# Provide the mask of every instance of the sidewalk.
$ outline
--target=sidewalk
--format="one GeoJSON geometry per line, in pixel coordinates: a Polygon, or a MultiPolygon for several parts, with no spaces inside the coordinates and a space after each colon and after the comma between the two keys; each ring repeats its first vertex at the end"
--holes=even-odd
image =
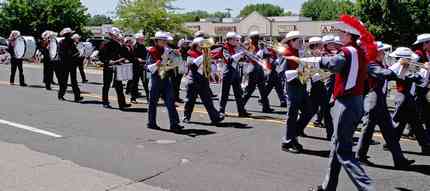
{"type": "Polygon", "coordinates": [[[22,145],[11,144],[0,141],[0,190],[3,191],[165,191],[165,190],[127,179],[114,175],[83,167],[69,161],[63,160],[57,157],[33,151],[22,145]]]}

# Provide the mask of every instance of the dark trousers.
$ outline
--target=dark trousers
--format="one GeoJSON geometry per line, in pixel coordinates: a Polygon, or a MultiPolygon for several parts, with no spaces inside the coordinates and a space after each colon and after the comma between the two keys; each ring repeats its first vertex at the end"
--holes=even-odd
{"type": "Polygon", "coordinates": [[[189,119],[191,119],[191,116],[193,111],[197,96],[200,96],[200,98],[208,113],[210,120],[214,122],[214,121],[218,121],[220,117],[219,113],[215,108],[213,104],[213,102],[211,98],[209,83],[208,79],[205,78],[199,74],[193,74],[193,76],[189,76],[188,79],[186,86],[186,96],[184,110],[184,118],[189,119]]]}
{"type": "Polygon", "coordinates": [[[362,116],[363,110],[363,103],[362,96],[349,96],[351,97],[339,98],[336,99],[332,112],[333,116],[334,132],[331,143],[331,150],[329,158],[329,168],[323,183],[323,189],[329,191],[335,191],[337,187],[340,172],[343,168],[359,191],[374,191],[373,183],[364,170],[360,165],[359,161],[355,157],[353,151],[353,135],[362,116]]]}
{"type": "MultiPolygon", "coordinates": [[[[233,88],[234,96],[236,100],[237,108],[239,114],[243,114],[246,113],[243,102],[242,97],[243,93],[240,80],[239,73],[235,70],[231,68],[229,72],[224,72],[223,74],[223,78],[221,87],[220,108],[220,113],[224,114],[225,112],[225,107],[226,107],[229,96],[231,86],[233,88]]],[[[232,67],[228,65],[224,67],[232,67]]]]}
{"type": "Polygon", "coordinates": [[[270,107],[269,101],[267,96],[268,96],[266,89],[266,85],[264,77],[264,72],[257,69],[250,73],[249,74],[249,78],[247,86],[245,88],[245,94],[243,98],[243,102],[245,106],[258,86],[259,94],[260,92],[261,103],[263,107],[263,110],[271,108],[270,107]]]}
{"type": "Polygon", "coordinates": [[[273,70],[269,75],[268,77],[266,89],[266,97],[268,97],[273,89],[275,89],[276,92],[281,104],[286,103],[287,101],[286,99],[282,81],[279,75],[276,71],[273,70]]]}
{"type": "Polygon", "coordinates": [[[418,108],[417,109],[421,123],[425,125],[426,134],[430,137],[430,103],[427,99],[427,95],[429,90],[427,88],[417,87],[417,100],[416,98],[418,108]]]}
{"type": "Polygon", "coordinates": [[[12,58],[11,61],[11,70],[10,79],[10,83],[14,83],[15,79],[16,70],[18,69],[19,71],[19,80],[21,85],[25,84],[25,81],[23,71],[23,60],[21,59],[12,58]]]}
{"type": "Polygon", "coordinates": [[[148,89],[149,79],[148,73],[145,68],[142,72],[141,79],[145,93],[148,99],[149,99],[149,87],[148,89]]]}
{"type": "Polygon", "coordinates": [[[180,100],[180,87],[183,76],[183,74],[179,74],[177,70],[175,74],[172,78],[173,87],[174,91],[174,97],[176,101],[180,100]]]}
{"type": "Polygon", "coordinates": [[[175,106],[175,102],[173,92],[173,86],[170,78],[166,77],[165,79],[161,79],[158,73],[155,73],[151,75],[149,83],[149,87],[150,91],[149,95],[148,118],[148,126],[153,127],[157,125],[156,122],[157,106],[160,96],[163,96],[165,104],[167,108],[171,127],[175,127],[179,122],[179,118],[178,113],[175,106]]]}
{"type": "Polygon", "coordinates": [[[396,133],[395,129],[393,125],[392,118],[388,110],[386,99],[385,95],[375,96],[376,100],[376,105],[372,108],[367,109],[366,105],[375,100],[369,100],[374,99],[372,94],[368,94],[364,100],[365,106],[365,115],[363,119],[364,122],[361,136],[359,141],[356,156],[357,154],[357,158],[365,159],[367,155],[372,138],[376,125],[378,125],[384,139],[387,144],[392,156],[395,163],[405,159],[402,152],[399,142],[396,138],[396,133]]]}
{"type": "MultiPolygon", "coordinates": [[[[312,105],[311,106],[311,111],[310,115],[313,117],[314,115],[318,113],[319,109],[321,109],[322,119],[323,117],[324,122],[324,126],[326,129],[326,137],[330,140],[333,133],[333,125],[332,118],[330,112],[330,107],[329,102],[330,98],[326,96],[328,95],[324,84],[322,81],[315,81],[317,82],[312,82],[312,88],[311,86],[310,96],[312,105]]],[[[304,128],[307,126],[303,126],[304,128]]],[[[302,131],[305,129],[301,130],[302,131]]]]}
{"type": "Polygon", "coordinates": [[[45,84],[46,88],[51,88],[51,85],[53,81],[54,73],[55,69],[54,62],[48,60],[44,60],[43,63],[43,81],[45,84]]]}
{"type": "Polygon", "coordinates": [[[311,101],[304,85],[303,86],[297,78],[287,84],[288,104],[289,104],[288,109],[286,127],[286,133],[284,138],[283,143],[296,143],[298,134],[302,128],[303,129],[308,124],[312,117],[311,112],[311,101]],[[300,111],[300,117],[298,116],[300,111]]]}
{"type": "Polygon", "coordinates": [[[117,81],[115,75],[114,69],[112,68],[107,67],[103,68],[103,85],[102,96],[102,100],[104,104],[109,104],[109,91],[113,80],[113,85],[116,91],[119,108],[125,105],[126,104],[125,97],[123,91],[123,86],[122,81],[117,81]]]}
{"type": "Polygon", "coordinates": [[[137,99],[138,95],[139,95],[139,91],[138,87],[139,81],[140,80],[142,75],[143,75],[142,72],[141,66],[138,64],[133,63],[132,69],[133,71],[133,78],[127,82],[126,91],[127,93],[128,91],[131,95],[131,99],[133,100],[137,99]]]}
{"type": "Polygon", "coordinates": [[[78,67],[80,74],[82,82],[83,81],[87,81],[86,75],[84,69],[84,62],[85,58],[79,58],[79,62],[78,67]]]}
{"type": "Polygon", "coordinates": [[[80,90],[78,86],[77,78],[76,65],[72,63],[61,63],[61,65],[59,69],[60,75],[59,84],[59,88],[58,97],[61,98],[65,95],[67,89],[69,76],[70,74],[70,79],[75,99],[79,98],[80,96],[80,90]]]}
{"type": "Polygon", "coordinates": [[[413,96],[406,94],[403,99],[396,99],[396,109],[393,118],[394,121],[399,123],[396,134],[397,141],[399,141],[407,124],[409,124],[411,128],[412,133],[415,135],[418,142],[421,147],[430,147],[430,141],[428,136],[427,136],[423,127],[419,120],[418,110],[416,101],[415,101],[413,96]]]}

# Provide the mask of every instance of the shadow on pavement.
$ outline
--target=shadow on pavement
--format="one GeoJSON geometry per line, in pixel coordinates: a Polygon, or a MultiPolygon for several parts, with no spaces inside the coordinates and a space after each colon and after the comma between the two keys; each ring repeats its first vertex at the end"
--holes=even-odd
{"type": "Polygon", "coordinates": [[[120,111],[127,112],[133,112],[140,113],[144,113],[148,112],[148,109],[144,108],[126,108],[128,109],[124,109],[120,111]]]}
{"type": "Polygon", "coordinates": [[[430,156],[429,154],[424,154],[420,152],[407,151],[403,151],[403,153],[408,154],[418,155],[423,156],[430,156]]]}
{"type": "Polygon", "coordinates": [[[191,124],[207,126],[212,126],[224,128],[229,128],[246,129],[250,129],[254,127],[252,127],[242,123],[234,122],[222,122],[218,124],[214,124],[201,122],[188,122],[191,124]]]}
{"type": "Polygon", "coordinates": [[[414,191],[409,189],[399,187],[394,188],[399,191],[414,191]]]}
{"type": "Polygon", "coordinates": [[[326,138],[320,137],[319,137],[307,135],[303,138],[306,138],[318,140],[327,141],[331,141],[326,138]]]}
{"type": "Polygon", "coordinates": [[[302,153],[300,154],[310,155],[324,158],[328,158],[330,154],[330,151],[324,150],[315,150],[303,149],[302,153]]]}
{"type": "Polygon", "coordinates": [[[370,164],[366,164],[366,166],[377,168],[380,168],[390,170],[396,170],[400,171],[415,172],[420,173],[424,175],[430,175],[430,165],[412,165],[407,169],[396,169],[395,167],[391,166],[375,164],[376,163],[372,163],[370,164]]]}
{"type": "Polygon", "coordinates": [[[86,100],[84,101],[79,102],[82,104],[89,104],[100,105],[104,103],[102,101],[92,100],[87,100],[89,101],[86,100]]]}
{"type": "Polygon", "coordinates": [[[164,132],[167,132],[180,135],[185,135],[191,137],[195,137],[209,135],[216,134],[216,132],[211,131],[204,129],[184,129],[180,131],[174,131],[166,129],[156,129],[156,130],[164,132]]]}

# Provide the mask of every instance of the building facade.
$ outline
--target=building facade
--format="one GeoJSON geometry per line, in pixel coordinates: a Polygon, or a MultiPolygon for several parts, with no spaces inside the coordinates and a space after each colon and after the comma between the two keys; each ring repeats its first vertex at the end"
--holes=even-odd
{"type": "Polygon", "coordinates": [[[314,21],[310,18],[299,16],[269,17],[265,17],[257,12],[254,12],[247,17],[240,19],[228,18],[224,19],[220,22],[216,22],[203,20],[199,22],[189,22],[185,23],[185,26],[192,31],[202,31],[218,40],[222,40],[225,36],[227,32],[233,31],[237,32],[243,36],[247,36],[252,31],[258,31],[262,36],[268,40],[275,38],[282,37],[290,31],[299,30],[306,36],[321,36],[330,33],[337,32],[333,26],[336,21],[314,21]]]}

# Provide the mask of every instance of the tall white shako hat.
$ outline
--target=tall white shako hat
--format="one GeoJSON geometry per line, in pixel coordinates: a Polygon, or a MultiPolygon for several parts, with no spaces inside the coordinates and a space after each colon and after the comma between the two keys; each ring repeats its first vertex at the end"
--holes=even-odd
{"type": "Polygon", "coordinates": [[[157,40],[162,40],[169,41],[173,40],[173,38],[170,33],[162,31],[159,31],[155,33],[154,37],[152,37],[152,39],[157,40]]]}
{"type": "Polygon", "coordinates": [[[322,44],[322,38],[320,37],[311,37],[308,42],[309,45],[322,44]]]}
{"type": "Polygon", "coordinates": [[[236,38],[237,39],[241,39],[241,35],[237,34],[239,33],[233,32],[229,32],[226,34],[226,38],[229,39],[236,38]]]}
{"type": "Polygon", "coordinates": [[[425,42],[429,42],[430,40],[430,34],[422,34],[417,36],[417,40],[415,41],[413,45],[417,45],[425,42]]]}
{"type": "Polygon", "coordinates": [[[68,28],[64,28],[60,33],[60,36],[65,36],[67,34],[72,34],[76,32],[71,29],[72,28],[66,27],[68,28]]]}
{"type": "Polygon", "coordinates": [[[298,38],[302,38],[305,36],[301,34],[300,31],[291,31],[287,33],[283,41],[287,42],[287,41],[298,38]]]}
{"type": "Polygon", "coordinates": [[[389,54],[389,56],[394,58],[401,59],[399,58],[408,59],[415,61],[419,59],[419,56],[413,52],[410,48],[404,47],[398,47],[395,51],[389,54]]]}
{"type": "Polygon", "coordinates": [[[248,36],[251,37],[256,37],[260,36],[260,33],[257,31],[251,31],[248,36]]]}

